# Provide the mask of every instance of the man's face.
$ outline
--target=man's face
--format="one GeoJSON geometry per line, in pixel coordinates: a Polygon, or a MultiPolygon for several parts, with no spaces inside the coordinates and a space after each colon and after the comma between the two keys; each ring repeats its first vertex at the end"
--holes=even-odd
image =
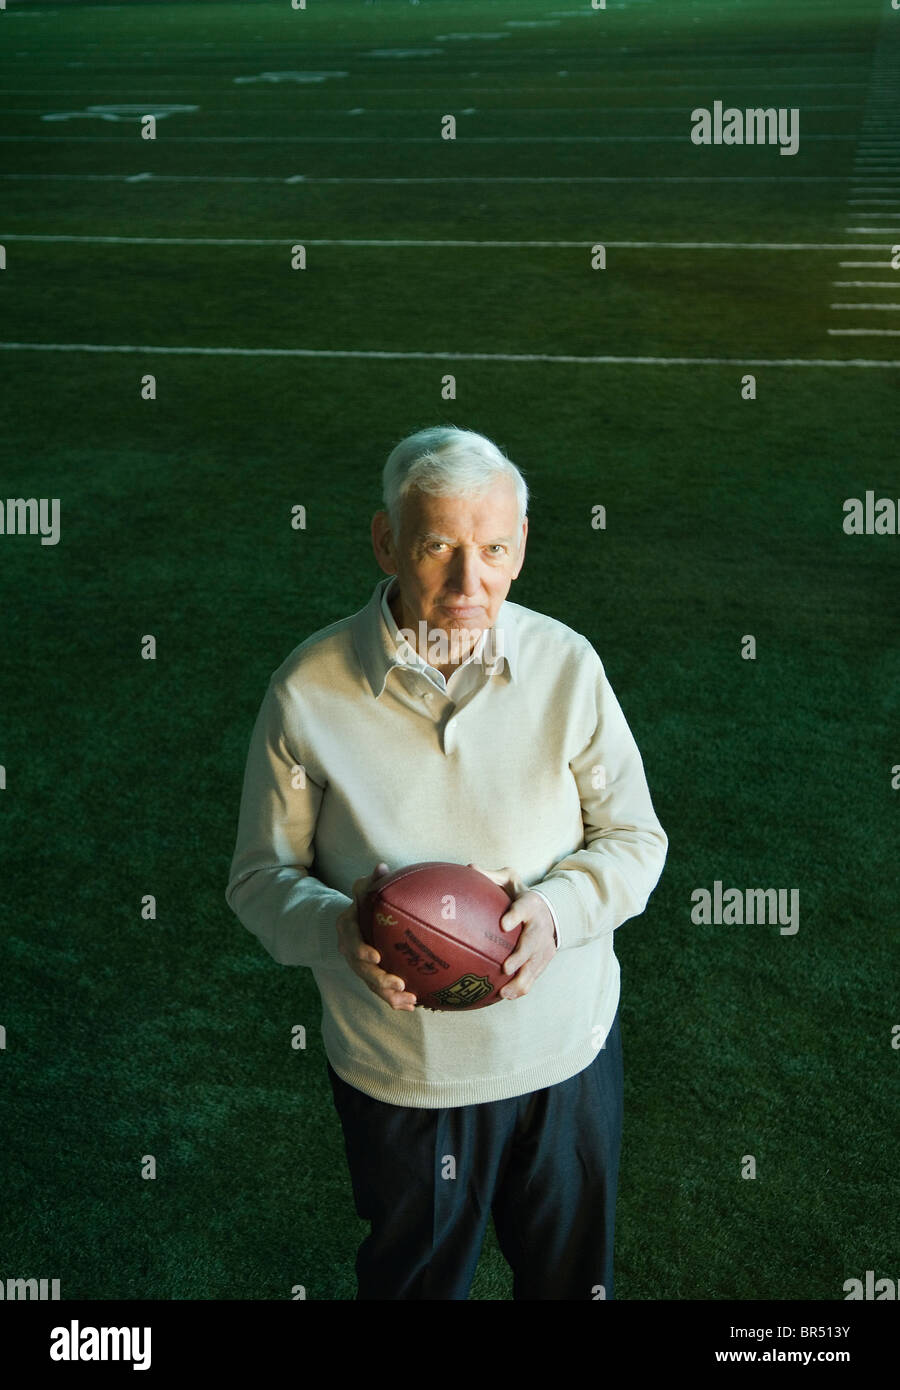
{"type": "Polygon", "coordinates": [[[436,497],[412,487],[404,502],[400,536],[394,541],[386,513],[380,511],[373,520],[372,533],[376,556],[384,572],[398,576],[401,603],[394,608],[398,627],[411,629],[418,636],[422,621],[430,632],[440,629],[462,647],[463,659],[484,629],[492,627],[513,579],[517,577],[524,560],[527,519],[519,527],[516,493],[511,479],[501,478],[479,497],[436,497]]]}

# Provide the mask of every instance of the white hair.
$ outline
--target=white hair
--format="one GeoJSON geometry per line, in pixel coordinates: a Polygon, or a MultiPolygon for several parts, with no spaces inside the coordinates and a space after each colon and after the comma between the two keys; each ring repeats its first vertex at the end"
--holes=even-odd
{"type": "Polygon", "coordinates": [[[389,455],[383,473],[383,498],[395,542],[399,536],[404,499],[412,486],[436,496],[478,496],[489,490],[499,477],[511,477],[515,487],[519,513],[518,526],[520,530],[526,516],[529,492],[520,470],[492,441],[480,434],[450,426],[437,426],[420,430],[401,441],[389,455]]]}

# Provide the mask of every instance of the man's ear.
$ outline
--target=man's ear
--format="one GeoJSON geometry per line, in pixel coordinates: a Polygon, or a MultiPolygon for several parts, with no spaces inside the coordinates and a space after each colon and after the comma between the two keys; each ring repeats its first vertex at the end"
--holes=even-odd
{"type": "Polygon", "coordinates": [[[513,575],[513,579],[517,578],[522,568],[524,561],[526,544],[528,529],[528,518],[526,517],[523,521],[522,539],[521,539],[519,555],[517,565],[513,575]]]}

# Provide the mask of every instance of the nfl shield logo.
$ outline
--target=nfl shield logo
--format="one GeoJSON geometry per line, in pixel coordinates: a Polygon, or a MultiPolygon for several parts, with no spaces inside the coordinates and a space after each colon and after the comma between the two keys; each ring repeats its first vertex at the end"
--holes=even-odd
{"type": "Polygon", "coordinates": [[[451,985],[435,992],[434,998],[445,1007],[467,1007],[479,1002],[493,992],[493,985],[487,977],[481,977],[468,972],[451,985]]]}

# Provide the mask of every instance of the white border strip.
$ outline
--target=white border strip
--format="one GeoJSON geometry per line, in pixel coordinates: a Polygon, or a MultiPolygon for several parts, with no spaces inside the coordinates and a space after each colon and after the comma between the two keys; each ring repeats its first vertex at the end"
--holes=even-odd
{"type": "MultiPolygon", "coordinates": [[[[645,249],[805,251],[876,251],[881,248],[875,243],[811,243],[632,241],[605,240],[600,236],[594,241],[528,241],[506,240],[485,241],[445,239],[387,239],[305,238],[300,234],[275,238],[175,238],[124,236],[88,236],[61,234],[5,234],[0,231],[0,242],[161,245],[278,246],[287,248],[298,242],[305,246],[332,246],[437,248],[444,247],[499,249],[520,248],[589,249],[596,243],[612,249],[645,249]]],[[[891,229],[860,229],[886,233],[891,229]]]]}
{"type": "MultiPolygon", "coordinates": [[[[776,367],[785,366],[822,367],[900,368],[900,360],[794,359],[764,359],[709,357],[678,357],[480,353],[373,350],[334,350],[291,348],[248,348],[145,345],[32,343],[0,342],[1,351],[36,351],[173,355],[388,360],[463,361],[597,365],[712,365],[776,367]]],[[[869,330],[828,330],[834,333],[864,333],[869,330]]],[[[871,330],[893,334],[893,330],[871,330]]]]}

